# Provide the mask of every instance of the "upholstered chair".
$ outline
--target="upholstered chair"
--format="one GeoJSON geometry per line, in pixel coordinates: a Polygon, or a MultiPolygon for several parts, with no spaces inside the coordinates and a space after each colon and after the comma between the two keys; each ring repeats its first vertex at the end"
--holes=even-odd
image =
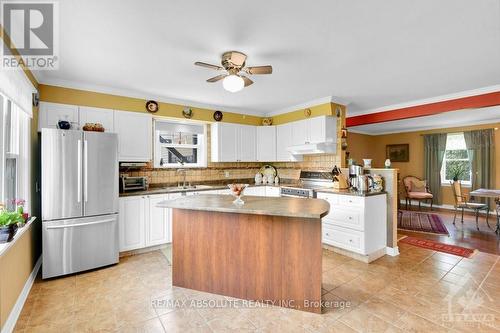
{"type": "Polygon", "coordinates": [[[420,178],[413,176],[407,176],[403,178],[403,184],[405,189],[406,195],[405,202],[406,200],[406,208],[408,211],[408,202],[411,208],[412,200],[417,200],[419,204],[419,211],[421,208],[421,202],[430,201],[430,207],[432,211],[433,199],[433,195],[430,191],[426,180],[421,180],[420,178]]]}

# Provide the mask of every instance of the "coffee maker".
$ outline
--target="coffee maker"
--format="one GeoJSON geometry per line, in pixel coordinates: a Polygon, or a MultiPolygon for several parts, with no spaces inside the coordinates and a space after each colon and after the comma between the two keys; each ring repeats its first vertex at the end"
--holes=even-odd
{"type": "Polygon", "coordinates": [[[361,187],[359,183],[360,181],[360,176],[364,174],[364,168],[360,165],[353,164],[349,166],[349,181],[351,188],[357,190],[361,187]]]}

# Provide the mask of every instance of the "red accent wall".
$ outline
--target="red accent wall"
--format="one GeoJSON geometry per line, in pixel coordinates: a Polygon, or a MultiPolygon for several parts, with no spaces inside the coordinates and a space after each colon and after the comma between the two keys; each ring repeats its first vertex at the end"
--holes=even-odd
{"type": "Polygon", "coordinates": [[[346,118],[346,126],[349,127],[398,120],[426,116],[452,111],[470,108],[479,108],[500,105],[500,90],[499,92],[495,92],[449,100],[425,104],[374,113],[350,117],[346,118]]]}

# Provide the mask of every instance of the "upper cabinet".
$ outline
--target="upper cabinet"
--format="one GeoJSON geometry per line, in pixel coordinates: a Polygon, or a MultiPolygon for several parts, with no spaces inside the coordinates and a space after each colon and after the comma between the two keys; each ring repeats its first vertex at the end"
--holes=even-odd
{"type": "Polygon", "coordinates": [[[294,123],[287,123],[276,126],[276,161],[292,161],[290,162],[298,161],[302,161],[302,155],[294,155],[289,152],[287,148],[293,145],[293,133],[292,129],[294,123]]]}
{"type": "Polygon", "coordinates": [[[152,116],[148,114],[134,112],[114,111],[114,131],[118,134],[119,148],[119,161],[128,161],[133,162],[138,161],[142,161],[146,162],[152,160],[152,116]]]}
{"type": "Polygon", "coordinates": [[[319,116],[291,123],[293,136],[292,139],[292,145],[299,145],[315,143],[332,142],[336,142],[337,133],[336,126],[336,118],[331,116],[319,116]]]}
{"type": "Polygon", "coordinates": [[[228,123],[215,123],[211,125],[211,162],[251,162],[256,160],[256,126],[243,125],[228,123]]]}
{"type": "Polygon", "coordinates": [[[81,129],[87,123],[100,123],[104,128],[106,132],[114,132],[114,114],[113,110],[108,109],[88,107],[80,106],[79,109],[79,123],[81,129]]]}
{"type": "Polygon", "coordinates": [[[257,130],[257,161],[264,162],[269,162],[276,161],[276,126],[260,126],[256,128],[257,130]]]}
{"type": "Polygon", "coordinates": [[[66,121],[70,122],[72,128],[79,129],[79,111],[78,106],[72,105],[61,104],[44,102],[40,102],[39,107],[39,118],[38,129],[40,132],[42,128],[58,128],[58,121],[66,121]]]}

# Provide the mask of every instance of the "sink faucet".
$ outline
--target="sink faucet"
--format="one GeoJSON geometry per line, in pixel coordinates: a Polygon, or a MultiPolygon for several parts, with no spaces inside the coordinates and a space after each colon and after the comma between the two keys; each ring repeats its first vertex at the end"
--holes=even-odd
{"type": "MultiPolygon", "coordinates": [[[[185,169],[177,169],[177,173],[183,173],[183,184],[182,186],[184,189],[187,188],[186,183],[186,174],[187,170],[185,169]]],[[[180,184],[177,185],[180,186],[180,184]]]]}

